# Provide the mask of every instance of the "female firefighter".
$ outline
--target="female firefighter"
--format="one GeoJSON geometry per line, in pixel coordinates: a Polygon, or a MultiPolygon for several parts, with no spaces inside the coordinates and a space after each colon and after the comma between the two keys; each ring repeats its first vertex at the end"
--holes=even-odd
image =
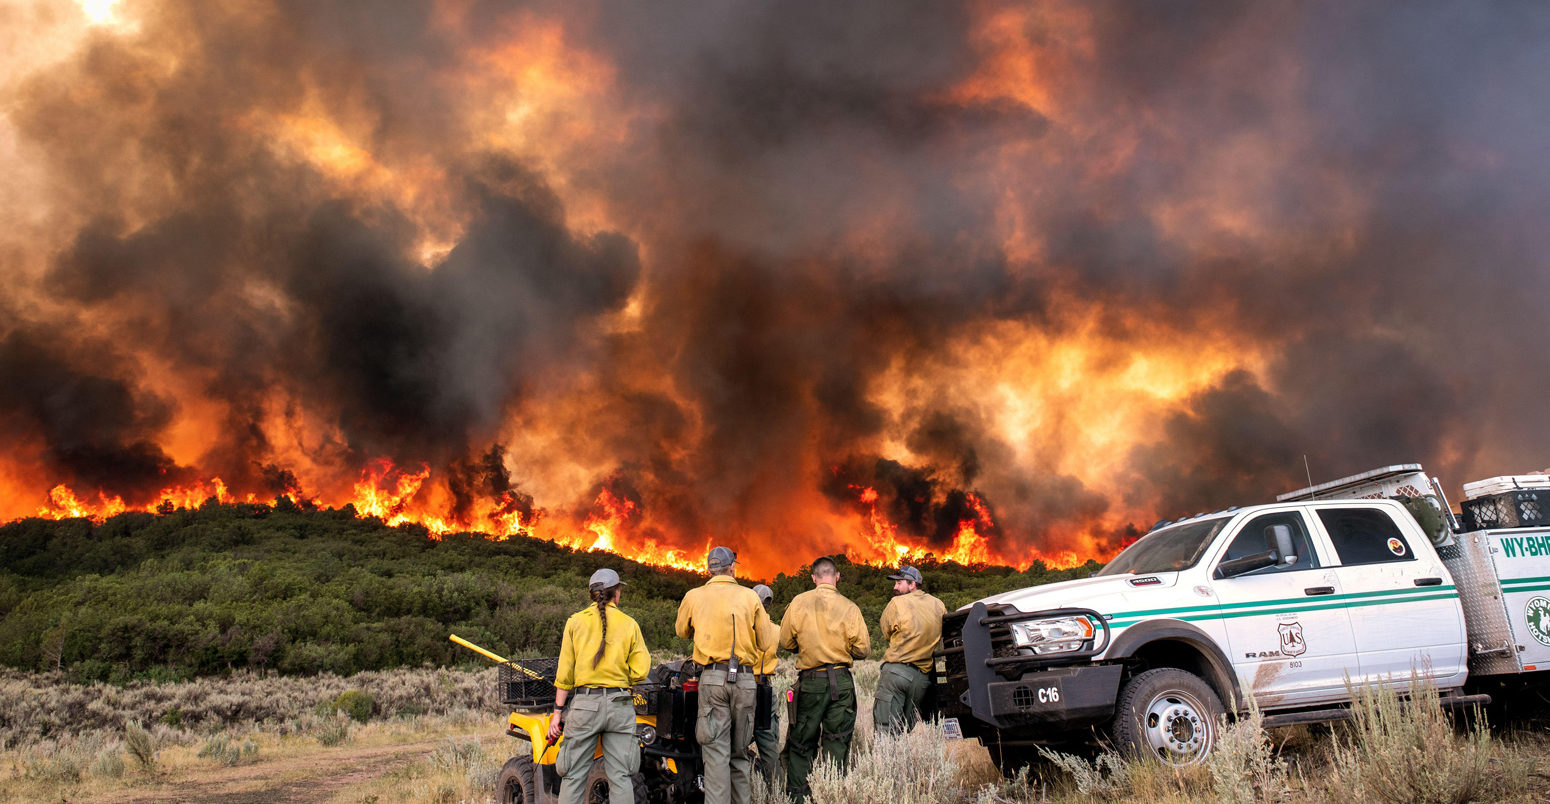
{"type": "Polygon", "coordinates": [[[601,739],[604,765],[609,784],[611,804],[630,804],[635,800],[631,776],[639,770],[640,756],[631,686],[644,680],[649,670],[649,655],[637,622],[617,608],[623,583],[614,569],[596,570],[588,583],[592,605],[570,617],[565,627],[556,677],[555,714],[547,734],[551,743],[564,734],[557,760],[557,771],[562,777],[559,804],[580,804],[585,796],[584,784],[590,770],[594,751],[601,739]]]}

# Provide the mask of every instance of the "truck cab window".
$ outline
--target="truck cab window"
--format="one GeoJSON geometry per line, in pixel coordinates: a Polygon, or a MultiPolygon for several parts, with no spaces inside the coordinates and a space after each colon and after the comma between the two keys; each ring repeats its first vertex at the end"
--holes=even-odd
{"type": "Polygon", "coordinates": [[[1271,526],[1281,524],[1288,525],[1292,530],[1292,539],[1296,560],[1291,564],[1282,564],[1253,571],[1239,577],[1245,577],[1304,570],[1319,567],[1320,563],[1313,549],[1303,517],[1299,512],[1290,511],[1262,515],[1248,522],[1230,544],[1221,561],[1225,562],[1252,555],[1263,553],[1267,550],[1267,531],[1271,526]]]}
{"type": "Polygon", "coordinates": [[[1341,563],[1346,566],[1415,560],[1416,556],[1403,534],[1386,511],[1367,508],[1319,510],[1318,515],[1333,544],[1341,563]]]}

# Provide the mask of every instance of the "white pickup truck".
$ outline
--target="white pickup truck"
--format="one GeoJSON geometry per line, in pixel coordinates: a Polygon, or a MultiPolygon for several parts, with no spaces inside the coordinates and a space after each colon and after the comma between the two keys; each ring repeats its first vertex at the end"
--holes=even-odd
{"type": "Polygon", "coordinates": [[[1088,742],[1102,729],[1120,748],[1178,765],[1196,763],[1212,749],[1223,712],[1244,715],[1251,695],[1270,726],[1336,720],[1349,715],[1349,682],[1391,685],[1405,691],[1417,673],[1435,685],[1447,705],[1490,703],[1487,691],[1539,681],[1550,668],[1550,488],[1528,476],[1464,503],[1466,525],[1451,513],[1437,483],[1415,463],[1384,468],[1279,496],[1277,502],[1198,516],[1155,527],[1091,578],[1022,589],[982,600],[945,616],[935,699],[950,728],[984,741],[1003,771],[1031,760],[1035,746],[1088,742]]]}

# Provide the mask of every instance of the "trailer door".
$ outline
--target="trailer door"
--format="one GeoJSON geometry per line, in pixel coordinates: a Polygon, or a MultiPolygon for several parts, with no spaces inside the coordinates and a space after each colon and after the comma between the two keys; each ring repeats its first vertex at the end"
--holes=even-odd
{"type": "Polygon", "coordinates": [[[1335,568],[1355,633],[1362,676],[1371,681],[1391,679],[1402,687],[1413,672],[1432,679],[1442,689],[1461,685],[1466,673],[1466,643],[1463,616],[1456,589],[1430,546],[1416,543],[1423,538],[1418,529],[1401,529],[1387,506],[1354,504],[1317,508],[1317,518],[1334,549],[1339,565],[1335,568]]]}

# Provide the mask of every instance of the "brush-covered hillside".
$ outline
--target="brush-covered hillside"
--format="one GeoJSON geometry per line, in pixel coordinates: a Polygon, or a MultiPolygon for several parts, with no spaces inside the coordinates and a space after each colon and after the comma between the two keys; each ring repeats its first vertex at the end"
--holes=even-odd
{"type": "MultiPolygon", "coordinates": [[[[26,670],[64,670],[77,680],[179,679],[243,669],[271,670],[286,674],[349,673],[406,666],[468,664],[480,659],[446,640],[452,631],[507,656],[554,655],[566,617],[585,605],[584,581],[599,566],[615,567],[630,584],[622,607],[639,621],[651,648],[681,653],[688,646],[672,634],[678,602],[686,590],[704,580],[695,574],[640,565],[614,554],[574,551],[536,540],[493,541],[476,534],[433,539],[418,526],[387,527],[380,519],[358,517],[353,509],[302,510],[282,500],[275,506],[215,503],[161,514],[125,513],[103,521],[24,519],[0,526],[0,664],[26,670]]],[[[1089,574],[1096,565],[1063,571],[924,564],[929,588],[952,608],[994,592],[1089,574]]],[[[858,602],[874,627],[892,589],[884,569],[842,563],[841,591],[858,602]]],[[[791,571],[769,581],[776,592],[777,610],[811,584],[800,567],[814,557],[794,557],[791,571]]]]}

